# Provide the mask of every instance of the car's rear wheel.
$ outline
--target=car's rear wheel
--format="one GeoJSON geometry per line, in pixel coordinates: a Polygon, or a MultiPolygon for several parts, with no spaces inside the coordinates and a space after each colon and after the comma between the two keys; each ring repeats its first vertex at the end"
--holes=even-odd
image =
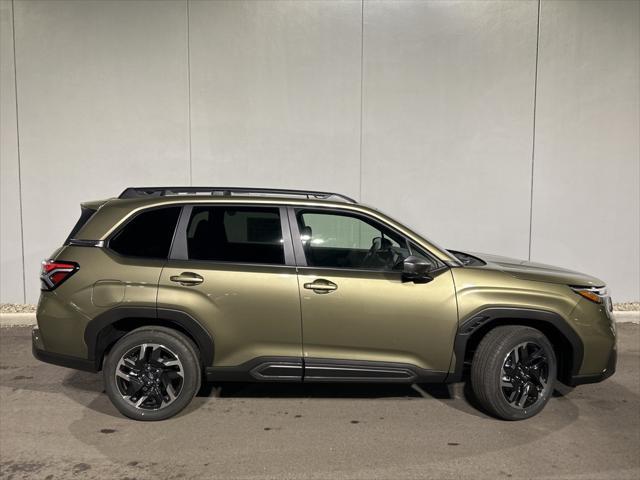
{"type": "Polygon", "coordinates": [[[521,326],[502,326],[490,331],[481,341],[474,355],[471,368],[471,382],[473,391],[481,405],[492,415],[505,420],[520,420],[530,418],[542,410],[553,393],[557,366],[555,354],[551,344],[543,333],[533,328],[521,326]]]}
{"type": "Polygon", "coordinates": [[[152,326],[136,329],[121,338],[106,356],[103,371],[106,391],[112,402],[121,413],[133,419],[149,421],[166,419],[178,413],[188,405],[200,387],[201,377],[201,368],[196,348],[188,338],[179,332],[168,328],[152,326]]]}

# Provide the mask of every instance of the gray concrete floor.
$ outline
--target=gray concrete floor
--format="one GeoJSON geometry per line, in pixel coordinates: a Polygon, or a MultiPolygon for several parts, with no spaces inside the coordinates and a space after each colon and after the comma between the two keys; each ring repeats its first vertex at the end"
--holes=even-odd
{"type": "Polygon", "coordinates": [[[640,326],[631,324],[620,325],[619,369],[616,375],[602,384],[588,385],[557,394],[542,413],[530,421],[509,423],[492,419],[474,409],[464,397],[463,388],[455,388],[453,397],[444,386],[424,387],[423,393],[409,386],[279,385],[223,385],[220,391],[205,388],[186,411],[176,418],[160,423],[137,423],[120,416],[103,392],[102,376],[74,371],[37,362],[31,355],[29,328],[4,328],[0,330],[0,479],[76,479],[279,478],[389,478],[585,478],[640,479],[640,326]]]}

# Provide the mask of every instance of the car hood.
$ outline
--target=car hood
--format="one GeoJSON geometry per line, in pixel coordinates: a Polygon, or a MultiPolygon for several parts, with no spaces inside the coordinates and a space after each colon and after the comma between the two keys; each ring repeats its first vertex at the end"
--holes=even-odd
{"type": "Polygon", "coordinates": [[[517,278],[525,280],[540,281],[561,284],[576,286],[604,286],[605,282],[595,277],[563,268],[529,261],[482,253],[470,253],[488,264],[483,268],[490,268],[500,270],[517,278]]]}

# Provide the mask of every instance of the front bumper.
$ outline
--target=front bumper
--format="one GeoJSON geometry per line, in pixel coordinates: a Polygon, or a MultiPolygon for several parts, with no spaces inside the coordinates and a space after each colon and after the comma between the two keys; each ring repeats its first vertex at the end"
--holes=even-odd
{"type": "Polygon", "coordinates": [[[41,361],[52,364],[69,368],[91,372],[97,372],[98,370],[95,362],[90,360],[46,351],[38,328],[34,327],[32,331],[32,351],[35,358],[41,361]]]}
{"type": "Polygon", "coordinates": [[[569,385],[571,386],[575,386],[592,383],[598,383],[612,376],[616,372],[617,358],[617,350],[615,346],[611,351],[606,368],[601,372],[596,374],[576,375],[571,378],[569,385]]]}

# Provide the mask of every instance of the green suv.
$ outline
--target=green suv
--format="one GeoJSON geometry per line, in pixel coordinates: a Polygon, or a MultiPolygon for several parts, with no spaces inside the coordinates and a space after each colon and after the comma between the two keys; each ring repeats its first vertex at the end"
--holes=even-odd
{"type": "Polygon", "coordinates": [[[162,188],[128,188],[116,199],[83,203],[81,216],[63,246],[41,265],[42,290],[32,337],[34,355],[42,361],[93,372],[103,371],[106,392],[120,413],[137,420],[165,420],[187,407],[203,381],[223,381],[451,383],[469,377],[479,404],[489,413],[504,420],[526,419],[540,412],[552,395],[556,380],[572,386],[603,380],[614,373],[616,362],[616,331],[604,282],[586,275],[536,263],[443,249],[402,224],[341,194],[311,191],[235,188],[166,187],[162,188]]]}

